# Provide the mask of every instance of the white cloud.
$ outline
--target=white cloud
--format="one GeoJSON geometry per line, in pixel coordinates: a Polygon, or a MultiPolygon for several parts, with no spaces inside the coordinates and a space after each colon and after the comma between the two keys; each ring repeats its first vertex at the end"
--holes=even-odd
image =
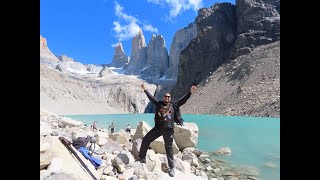
{"type": "Polygon", "coordinates": [[[147,1],[155,4],[159,4],[163,5],[164,1],[165,0],[149,0],[147,1]]]}
{"type": "Polygon", "coordinates": [[[116,26],[113,28],[116,33],[116,37],[117,37],[119,41],[127,40],[133,37],[139,32],[140,28],[140,26],[133,21],[129,22],[131,23],[126,25],[121,26],[119,22],[116,21],[112,23],[116,26]]]}
{"type": "Polygon", "coordinates": [[[116,36],[117,37],[119,41],[127,40],[133,37],[139,32],[141,27],[138,25],[141,25],[142,26],[144,31],[155,32],[153,33],[158,33],[158,29],[149,24],[144,23],[139,20],[135,17],[127,14],[123,11],[123,7],[117,2],[115,2],[114,11],[115,9],[115,14],[119,19],[120,20],[124,22],[122,23],[118,22],[120,21],[115,21],[113,22],[114,26],[113,29],[116,33],[115,37],[116,36]]]}
{"type": "Polygon", "coordinates": [[[190,10],[188,9],[193,9],[195,12],[203,6],[202,0],[148,0],[148,2],[161,5],[163,6],[165,4],[169,6],[170,8],[169,15],[166,19],[171,20],[177,16],[183,11],[190,10]]]}
{"type": "Polygon", "coordinates": [[[144,31],[148,31],[158,33],[158,29],[154,27],[151,25],[143,25],[143,29],[144,31]]]}
{"type": "Polygon", "coordinates": [[[115,3],[115,13],[117,17],[118,15],[118,17],[123,19],[127,21],[131,21],[132,23],[132,21],[137,22],[138,20],[134,17],[130,15],[128,15],[125,13],[123,13],[123,7],[119,4],[116,2],[115,3]]]}
{"type": "Polygon", "coordinates": [[[115,21],[113,23],[115,27],[113,28],[115,32],[120,33],[122,29],[122,27],[121,27],[119,22],[115,21]]]}

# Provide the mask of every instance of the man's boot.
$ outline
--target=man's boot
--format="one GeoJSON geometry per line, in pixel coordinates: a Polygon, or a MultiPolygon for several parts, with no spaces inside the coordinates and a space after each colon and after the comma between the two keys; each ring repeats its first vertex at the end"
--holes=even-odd
{"type": "Polygon", "coordinates": [[[168,172],[169,176],[174,177],[175,175],[175,173],[174,168],[170,168],[168,172]]]}

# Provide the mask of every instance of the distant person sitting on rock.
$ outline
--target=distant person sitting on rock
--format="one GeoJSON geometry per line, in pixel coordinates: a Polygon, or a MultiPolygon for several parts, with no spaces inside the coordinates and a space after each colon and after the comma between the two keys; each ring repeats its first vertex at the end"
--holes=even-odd
{"type": "Polygon", "coordinates": [[[92,125],[91,126],[91,127],[93,131],[96,130],[97,130],[97,122],[99,121],[94,121],[92,125]]]}
{"type": "Polygon", "coordinates": [[[160,101],[151,95],[149,91],[145,88],[144,84],[141,84],[141,88],[146,94],[149,99],[155,106],[155,118],[154,116],[155,123],[155,127],[152,129],[143,137],[140,150],[139,157],[139,162],[145,163],[146,161],[145,157],[150,143],[162,135],[164,140],[167,156],[169,168],[169,176],[174,177],[175,174],[174,169],[174,164],[173,147],[174,123],[176,118],[181,118],[180,115],[179,107],[186,103],[186,101],[190,98],[191,94],[195,92],[197,88],[193,85],[188,93],[176,102],[171,102],[171,96],[169,93],[165,93],[163,97],[163,101],[160,101]]]}
{"type": "Polygon", "coordinates": [[[111,129],[111,133],[115,133],[114,132],[116,125],[112,122],[111,126],[110,124],[109,127],[111,129]]]}
{"type": "Polygon", "coordinates": [[[127,127],[125,131],[129,133],[130,135],[131,131],[131,128],[129,124],[127,124],[127,127]]]}

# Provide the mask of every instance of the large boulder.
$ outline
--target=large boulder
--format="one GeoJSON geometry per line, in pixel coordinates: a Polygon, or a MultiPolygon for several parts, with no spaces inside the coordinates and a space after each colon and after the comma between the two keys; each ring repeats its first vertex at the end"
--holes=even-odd
{"type": "MultiPolygon", "coordinates": [[[[162,136],[160,136],[160,137],[156,139],[152,142],[150,143],[149,147],[153,149],[156,153],[166,154],[165,145],[164,140],[162,136]]],[[[173,141],[173,145],[172,143],[173,149],[173,153],[176,154],[179,152],[179,149],[174,139],[173,141]]]]}
{"type": "Polygon", "coordinates": [[[113,133],[110,134],[109,137],[116,142],[122,145],[129,141],[130,137],[130,133],[129,135],[128,133],[123,131],[122,129],[121,131],[113,133]]]}
{"type": "MultiPolygon", "coordinates": [[[[188,162],[184,161],[180,160],[182,159],[176,158],[174,156],[174,167],[178,170],[184,173],[190,173],[190,164],[188,162]]],[[[159,154],[157,154],[158,158],[159,158],[161,163],[167,168],[169,167],[168,164],[167,156],[159,154]]],[[[166,168],[165,172],[167,170],[166,168]]]]}
{"type": "Polygon", "coordinates": [[[185,121],[184,126],[175,126],[174,131],[174,139],[179,149],[179,150],[183,150],[184,148],[191,147],[195,147],[197,146],[198,138],[198,130],[199,132],[198,126],[194,123],[190,123],[186,122],[185,121]]]}
{"type": "MultiPolygon", "coordinates": [[[[143,139],[144,136],[152,129],[150,125],[143,121],[141,121],[138,125],[136,131],[132,139],[133,141],[138,138],[143,139]]],[[[150,143],[149,147],[153,149],[156,153],[166,154],[165,146],[164,141],[162,136],[160,136],[152,142],[150,143]]],[[[179,150],[177,145],[173,139],[173,150],[174,154],[177,154],[179,150]]]]}
{"type": "Polygon", "coordinates": [[[145,164],[138,161],[130,163],[125,166],[126,169],[134,168],[135,169],[133,174],[137,176],[140,179],[146,179],[148,171],[147,166],[145,164]]]}
{"type": "Polygon", "coordinates": [[[159,158],[152,149],[150,149],[147,151],[146,158],[146,165],[149,172],[152,172],[161,171],[161,162],[159,158]]]}
{"type": "Polygon", "coordinates": [[[132,155],[133,155],[135,159],[139,159],[138,158],[140,151],[142,140],[141,138],[137,138],[139,139],[135,139],[133,142],[132,151],[132,155]]]}
{"type": "Polygon", "coordinates": [[[144,121],[140,121],[136,129],[136,131],[132,139],[132,141],[134,141],[139,138],[142,139],[143,139],[144,136],[152,129],[151,126],[144,121]]]}

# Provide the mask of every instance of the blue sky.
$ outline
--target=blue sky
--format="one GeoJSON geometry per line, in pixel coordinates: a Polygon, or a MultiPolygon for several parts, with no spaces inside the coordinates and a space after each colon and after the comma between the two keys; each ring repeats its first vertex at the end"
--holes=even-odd
{"type": "Polygon", "coordinates": [[[188,24],[192,23],[197,15],[197,9],[204,7],[209,7],[217,2],[230,2],[235,4],[235,0],[140,0],[40,0],[40,33],[47,41],[49,49],[56,55],[60,55],[64,54],[82,63],[89,64],[106,64],[111,62],[114,54],[114,45],[121,40],[126,55],[130,57],[132,38],[139,28],[142,28],[147,45],[151,38],[152,34],[156,35],[161,34],[165,39],[167,49],[169,53],[172,39],[176,31],[187,26],[188,24]]]}

